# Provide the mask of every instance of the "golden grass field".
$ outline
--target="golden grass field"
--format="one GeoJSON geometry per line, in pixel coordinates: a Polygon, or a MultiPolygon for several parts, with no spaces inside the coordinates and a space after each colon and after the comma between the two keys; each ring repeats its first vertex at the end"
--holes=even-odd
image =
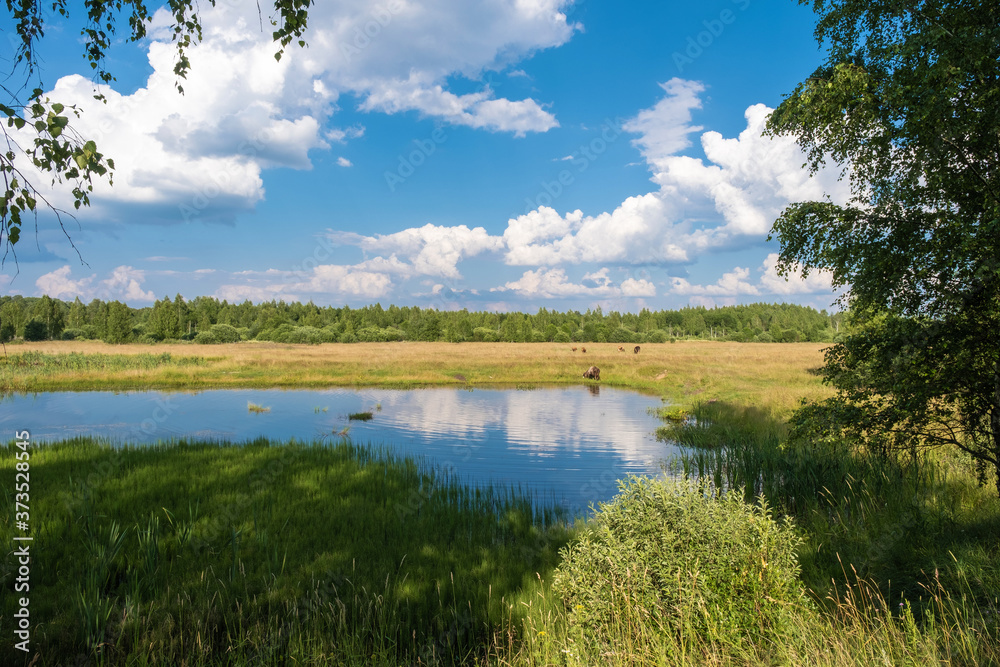
{"type": "Polygon", "coordinates": [[[203,363],[183,365],[170,363],[147,369],[126,367],[116,370],[72,370],[57,368],[26,369],[0,363],[0,389],[23,391],[149,388],[390,386],[457,385],[488,386],[585,384],[582,374],[593,364],[601,368],[601,385],[633,389],[666,397],[675,403],[688,404],[715,399],[769,407],[782,414],[796,406],[801,398],[818,399],[831,393],[810,370],[820,367],[825,343],[765,344],[694,341],[644,345],[637,356],[630,348],[619,353],[617,343],[574,344],[588,351],[572,351],[573,344],[539,343],[427,343],[411,342],[299,345],[251,342],[223,345],[172,344],[149,345],[111,345],[96,341],[52,341],[7,346],[10,355],[31,351],[49,354],[128,355],[169,353],[174,362],[187,357],[201,357],[203,363]]]}

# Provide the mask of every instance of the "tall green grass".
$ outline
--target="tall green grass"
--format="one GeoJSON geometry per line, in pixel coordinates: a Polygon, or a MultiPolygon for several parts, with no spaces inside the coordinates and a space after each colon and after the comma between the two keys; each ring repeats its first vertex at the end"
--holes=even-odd
{"type": "Polygon", "coordinates": [[[660,435],[674,439],[687,450],[673,465],[672,472],[691,479],[708,479],[721,488],[743,489],[747,501],[763,497],[778,513],[794,517],[806,539],[800,553],[804,582],[822,598],[857,577],[876,586],[883,596],[896,602],[930,601],[926,587],[940,583],[946,591],[962,591],[993,614],[1000,592],[1000,503],[989,486],[977,485],[973,463],[949,451],[924,452],[915,456],[883,457],[836,442],[789,443],[785,424],[763,410],[715,402],[695,407],[690,420],[670,423],[660,435]]]}
{"type": "Polygon", "coordinates": [[[49,354],[33,351],[12,354],[4,359],[0,359],[0,392],[25,391],[36,381],[59,374],[89,372],[98,373],[111,373],[133,371],[146,371],[168,367],[181,367],[202,366],[215,359],[200,357],[173,357],[170,353],[152,354],[87,354],[76,352],[64,354],[49,354]]]}
{"type": "MultiPolygon", "coordinates": [[[[551,569],[570,531],[560,512],[510,488],[464,486],[453,476],[409,459],[342,441],[327,444],[273,443],[263,439],[243,445],[180,442],[140,448],[117,447],[82,437],[33,449],[31,460],[33,653],[25,657],[7,641],[0,645],[0,663],[28,664],[37,650],[41,665],[63,664],[73,656],[86,656],[96,664],[389,664],[466,662],[494,642],[494,634],[514,627],[520,610],[513,602],[523,586],[551,569]]],[[[10,565],[4,574],[0,612],[8,620],[17,607],[10,565]]],[[[6,447],[0,464],[0,485],[6,497],[12,494],[14,450],[6,447]]],[[[4,515],[0,537],[8,545],[15,533],[10,513],[4,515]]]]}

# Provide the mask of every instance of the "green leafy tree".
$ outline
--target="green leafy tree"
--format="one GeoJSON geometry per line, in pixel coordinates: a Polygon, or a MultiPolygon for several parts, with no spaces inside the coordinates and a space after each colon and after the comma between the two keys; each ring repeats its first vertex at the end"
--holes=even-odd
{"type": "Polygon", "coordinates": [[[161,340],[168,339],[179,338],[181,332],[180,328],[180,324],[177,313],[177,309],[174,304],[169,298],[165,297],[162,301],[155,302],[150,318],[150,331],[153,336],[161,340]]]}
{"type": "Polygon", "coordinates": [[[60,302],[44,295],[38,303],[35,310],[39,319],[45,323],[46,327],[46,338],[53,340],[58,340],[65,326],[65,322],[63,316],[60,302]]]}
{"type": "Polygon", "coordinates": [[[80,328],[87,324],[86,308],[77,296],[70,307],[68,322],[70,328],[80,328]]]}
{"type": "Polygon", "coordinates": [[[40,319],[34,318],[25,324],[24,331],[24,340],[30,342],[42,341],[46,339],[47,335],[47,328],[44,321],[40,319]]]}
{"type": "Polygon", "coordinates": [[[17,300],[12,299],[0,306],[0,317],[4,323],[13,326],[14,330],[14,336],[17,336],[19,332],[23,333],[23,328],[27,320],[22,297],[17,297],[17,300]]]}
{"type": "Polygon", "coordinates": [[[771,230],[781,241],[779,269],[786,273],[798,266],[832,271],[835,285],[849,287],[840,302],[850,308],[856,327],[828,352],[823,376],[839,391],[832,400],[801,410],[795,420],[799,431],[847,436],[884,452],[940,445],[960,448],[976,461],[983,481],[993,474],[1000,495],[1000,91],[1000,4],[980,1],[818,0],[812,3],[819,16],[815,37],[829,47],[829,61],[795,89],[769,118],[769,132],[796,136],[814,173],[827,161],[835,161],[851,185],[851,199],[842,205],[828,201],[795,202],[784,211],[771,230]]]}
{"type": "Polygon", "coordinates": [[[114,301],[108,304],[107,329],[104,338],[105,342],[113,344],[121,344],[127,342],[131,336],[132,332],[131,316],[128,307],[124,304],[118,301],[114,301]]]}
{"type": "Polygon", "coordinates": [[[87,307],[88,313],[88,318],[94,327],[97,337],[104,339],[107,333],[108,317],[108,304],[97,299],[93,299],[87,307]]]}
{"type": "MultiPolygon", "coordinates": [[[[0,249],[4,256],[15,249],[25,218],[36,218],[40,208],[47,208],[64,231],[64,212],[48,202],[40,184],[31,180],[32,167],[49,176],[54,183],[64,185],[72,194],[74,210],[89,205],[95,179],[107,178],[111,183],[114,161],[99,151],[95,142],[76,133],[69,122],[81,112],[75,105],[68,107],[45,96],[39,73],[39,47],[52,16],[59,21],[70,16],[70,8],[64,0],[7,0],[7,10],[14,29],[10,36],[14,49],[13,66],[24,70],[24,82],[7,87],[12,79],[7,78],[0,87],[6,99],[0,99],[0,126],[3,130],[6,150],[0,153],[0,249]]],[[[89,0],[86,4],[86,23],[81,32],[83,54],[94,70],[97,83],[108,84],[116,79],[106,67],[106,57],[113,41],[122,39],[118,29],[122,26],[125,40],[135,42],[145,38],[152,14],[143,0],[89,0]]],[[[190,68],[186,50],[203,38],[196,0],[172,0],[165,6],[172,16],[171,32],[177,49],[174,69],[178,92],[184,92],[181,83],[190,68]]],[[[278,47],[274,57],[280,60],[284,49],[294,40],[303,47],[311,0],[275,0],[272,37],[278,47]]]]}

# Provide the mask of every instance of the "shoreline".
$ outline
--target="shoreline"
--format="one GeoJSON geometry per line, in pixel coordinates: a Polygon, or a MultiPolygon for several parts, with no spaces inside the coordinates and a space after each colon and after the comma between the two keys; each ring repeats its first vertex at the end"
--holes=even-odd
{"type": "Polygon", "coordinates": [[[769,407],[785,414],[797,406],[800,398],[823,398],[831,393],[811,370],[822,364],[824,343],[744,343],[697,341],[643,345],[640,354],[619,352],[613,343],[589,344],[587,353],[572,352],[573,345],[554,343],[419,343],[414,342],[301,345],[249,342],[215,345],[184,344],[112,345],[97,341],[52,341],[8,345],[8,357],[0,366],[0,394],[52,391],[256,389],[378,388],[411,389],[449,386],[483,388],[602,386],[662,397],[679,406],[715,399],[769,407]],[[601,382],[584,381],[583,374],[591,364],[601,368],[601,382]],[[78,366],[61,366],[63,355],[85,355],[74,359],[78,366]],[[44,355],[21,365],[28,353],[44,355]]]}

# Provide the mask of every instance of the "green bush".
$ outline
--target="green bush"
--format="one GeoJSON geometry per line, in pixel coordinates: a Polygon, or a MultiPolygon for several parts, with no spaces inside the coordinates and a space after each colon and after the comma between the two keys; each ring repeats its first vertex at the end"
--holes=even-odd
{"type": "Polygon", "coordinates": [[[667,332],[661,329],[657,329],[646,333],[644,342],[649,343],[664,343],[668,340],[668,336],[667,332]]]}
{"type": "Polygon", "coordinates": [[[640,342],[640,336],[635,332],[629,329],[623,327],[619,327],[611,331],[607,338],[607,342],[620,343],[633,343],[640,342]]]}
{"type": "Polygon", "coordinates": [[[24,340],[29,342],[47,340],[47,327],[45,323],[38,319],[33,319],[26,323],[24,329],[24,340]]]}
{"type": "Polygon", "coordinates": [[[800,542],[790,527],[774,521],[768,508],[745,504],[739,491],[721,495],[707,485],[634,477],[619,483],[620,494],[608,504],[603,504],[592,523],[575,542],[562,549],[562,562],[555,576],[553,587],[565,606],[572,629],[582,634],[586,642],[614,647],[624,636],[659,645],[670,633],[676,638],[698,638],[708,643],[777,640],[786,629],[795,607],[806,602],[795,552],[800,542]]]}
{"type": "Polygon", "coordinates": [[[259,332],[256,339],[260,341],[265,341],[284,342],[285,336],[295,330],[296,326],[289,323],[283,323],[272,329],[265,329],[259,332]]]}
{"type": "Polygon", "coordinates": [[[222,343],[232,343],[239,342],[241,338],[240,334],[235,327],[225,324],[216,324],[211,326],[210,332],[217,342],[222,343]]]}
{"type": "Polygon", "coordinates": [[[211,331],[203,331],[197,333],[194,337],[194,342],[198,344],[216,344],[220,342],[214,335],[211,331]]]}
{"type": "Polygon", "coordinates": [[[499,339],[499,335],[497,331],[491,328],[485,327],[477,327],[473,329],[473,339],[478,342],[497,342],[499,339]]]}
{"type": "Polygon", "coordinates": [[[296,326],[286,330],[284,325],[282,325],[272,340],[279,343],[300,344],[318,344],[324,342],[324,334],[320,329],[310,326],[296,326]]]}
{"type": "Polygon", "coordinates": [[[86,338],[85,332],[83,330],[74,328],[69,328],[71,329],[66,329],[62,332],[61,337],[62,340],[67,341],[86,338]]]}
{"type": "Polygon", "coordinates": [[[559,343],[567,343],[571,342],[570,335],[566,332],[561,330],[556,333],[554,337],[554,342],[559,343]]]}
{"type": "Polygon", "coordinates": [[[383,342],[383,340],[380,328],[375,326],[368,326],[357,330],[356,335],[359,342],[383,342]]]}
{"type": "Polygon", "coordinates": [[[355,334],[358,342],[387,342],[398,341],[402,339],[402,332],[398,329],[390,327],[382,328],[374,326],[369,326],[359,329],[355,334]]]}

